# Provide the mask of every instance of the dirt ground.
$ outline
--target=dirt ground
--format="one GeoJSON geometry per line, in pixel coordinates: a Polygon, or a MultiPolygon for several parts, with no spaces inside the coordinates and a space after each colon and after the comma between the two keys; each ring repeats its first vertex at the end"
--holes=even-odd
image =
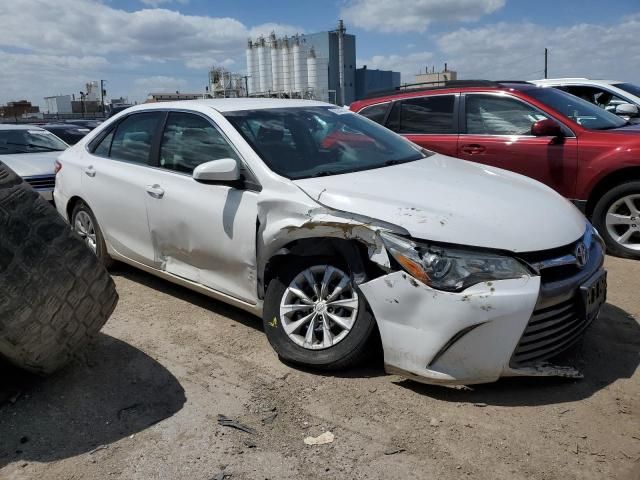
{"type": "Polygon", "coordinates": [[[86,356],[50,379],[34,378],[0,365],[0,479],[313,479],[317,478],[362,479],[640,479],[640,262],[608,258],[610,301],[583,341],[566,359],[585,374],[584,380],[539,379],[506,379],[493,384],[456,389],[423,385],[385,374],[380,363],[334,375],[302,370],[281,363],[269,346],[258,318],[122,265],[113,273],[121,296],[118,309],[86,356]],[[252,434],[217,424],[220,413],[256,430],[252,434]],[[335,441],[322,445],[305,445],[304,438],[331,431],[335,441]]]}

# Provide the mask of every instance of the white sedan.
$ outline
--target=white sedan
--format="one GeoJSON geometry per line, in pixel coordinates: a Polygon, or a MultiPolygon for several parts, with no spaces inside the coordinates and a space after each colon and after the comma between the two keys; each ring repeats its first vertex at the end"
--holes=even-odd
{"type": "Polygon", "coordinates": [[[0,124],[0,162],[4,163],[19,175],[46,199],[52,202],[55,179],[55,161],[59,154],[69,146],[52,133],[39,127],[31,125],[20,125],[0,124]]]}
{"type": "Polygon", "coordinates": [[[101,125],[61,156],[55,191],[56,207],[106,265],[116,259],[261,316],[269,342],[284,360],[324,368],[341,368],[362,360],[374,343],[370,341],[379,331],[387,370],[428,383],[474,383],[495,381],[500,376],[578,374],[545,363],[579,339],[604,302],[606,287],[601,240],[578,210],[546,186],[517,174],[425,151],[381,126],[347,110],[316,101],[260,99],[219,99],[134,106],[101,125]]]}

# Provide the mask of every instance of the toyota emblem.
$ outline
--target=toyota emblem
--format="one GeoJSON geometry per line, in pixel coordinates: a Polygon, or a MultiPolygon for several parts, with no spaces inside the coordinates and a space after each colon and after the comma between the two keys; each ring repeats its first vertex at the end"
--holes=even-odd
{"type": "Polygon", "coordinates": [[[576,246],[575,253],[576,262],[579,268],[583,268],[587,264],[588,258],[588,251],[584,243],[581,242],[576,246]]]}

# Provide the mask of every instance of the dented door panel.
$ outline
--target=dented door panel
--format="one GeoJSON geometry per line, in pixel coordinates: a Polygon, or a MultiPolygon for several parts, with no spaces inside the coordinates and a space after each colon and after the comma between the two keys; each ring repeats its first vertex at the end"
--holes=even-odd
{"type": "Polygon", "coordinates": [[[155,255],[155,268],[251,303],[256,304],[256,253],[255,249],[257,204],[257,193],[225,186],[198,183],[189,176],[153,168],[148,177],[149,182],[165,191],[161,199],[148,195],[146,199],[150,232],[155,255]]]}

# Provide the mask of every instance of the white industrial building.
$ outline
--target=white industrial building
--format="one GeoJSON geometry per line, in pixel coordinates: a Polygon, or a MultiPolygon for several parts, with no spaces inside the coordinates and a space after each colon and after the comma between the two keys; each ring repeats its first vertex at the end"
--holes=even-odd
{"type": "Polygon", "coordinates": [[[279,38],[273,32],[268,38],[260,37],[249,41],[246,50],[247,74],[246,84],[249,96],[270,96],[290,98],[306,98],[342,104],[347,104],[354,100],[355,80],[355,36],[346,34],[341,20],[337,30],[307,35],[286,36],[279,38]]]}
{"type": "Polygon", "coordinates": [[[46,113],[53,114],[65,114],[72,113],[72,99],[71,95],[59,95],[55,96],[44,97],[46,105],[45,107],[46,113]]]}

